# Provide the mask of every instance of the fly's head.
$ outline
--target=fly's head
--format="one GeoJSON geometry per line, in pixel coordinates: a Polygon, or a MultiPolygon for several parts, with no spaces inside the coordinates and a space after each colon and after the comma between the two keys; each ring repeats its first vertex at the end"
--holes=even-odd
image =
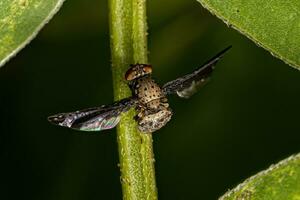
{"type": "Polygon", "coordinates": [[[125,75],[125,79],[128,81],[131,81],[138,78],[142,77],[146,75],[148,75],[152,73],[152,66],[148,64],[132,64],[130,68],[127,71],[125,75]]]}

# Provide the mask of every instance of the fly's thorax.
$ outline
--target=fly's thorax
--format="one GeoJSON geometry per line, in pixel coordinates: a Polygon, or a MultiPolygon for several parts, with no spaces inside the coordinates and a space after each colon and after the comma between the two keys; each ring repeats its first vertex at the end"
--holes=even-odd
{"type": "Polygon", "coordinates": [[[138,97],[139,101],[143,104],[147,104],[147,103],[157,99],[163,98],[164,96],[164,95],[161,89],[157,83],[150,77],[152,76],[145,76],[135,80],[132,88],[134,95],[138,97]]]}

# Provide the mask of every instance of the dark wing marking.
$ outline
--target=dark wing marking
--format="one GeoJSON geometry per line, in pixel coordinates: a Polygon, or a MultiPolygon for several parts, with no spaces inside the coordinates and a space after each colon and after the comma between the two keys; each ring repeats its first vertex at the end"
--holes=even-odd
{"type": "Polygon", "coordinates": [[[232,46],[230,46],[223,50],[191,74],[188,74],[175,80],[169,82],[162,86],[163,93],[167,95],[177,93],[178,97],[188,98],[198,91],[199,88],[206,84],[209,79],[209,77],[213,70],[215,65],[231,47],[232,46]]]}
{"type": "Polygon", "coordinates": [[[84,131],[99,131],[113,128],[117,125],[120,119],[120,113],[128,111],[132,107],[136,106],[137,100],[131,97],[130,98],[126,98],[109,105],[94,108],[90,108],[74,112],[64,113],[57,114],[52,116],[48,117],[48,121],[56,125],[62,126],[79,130],[84,131]]]}

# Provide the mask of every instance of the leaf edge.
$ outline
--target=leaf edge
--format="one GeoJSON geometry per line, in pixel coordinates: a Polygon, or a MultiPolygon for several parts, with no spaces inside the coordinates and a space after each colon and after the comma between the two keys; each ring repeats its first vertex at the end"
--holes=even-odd
{"type": "Polygon", "coordinates": [[[258,41],[244,30],[239,28],[234,24],[229,22],[223,15],[219,13],[209,5],[205,2],[201,0],[197,0],[197,2],[198,2],[213,15],[220,19],[221,20],[230,28],[232,28],[236,30],[243,35],[244,35],[249,39],[255,43],[258,47],[261,47],[266,50],[273,56],[278,59],[279,59],[288,65],[295,69],[300,70],[300,64],[298,64],[280,55],[274,51],[269,47],[268,46],[263,44],[258,41]]]}
{"type": "Polygon", "coordinates": [[[292,161],[299,159],[300,159],[300,153],[296,154],[294,154],[282,160],[275,164],[271,164],[268,168],[262,171],[261,171],[254,175],[248,178],[241,183],[236,186],[232,189],[226,192],[225,194],[218,198],[218,200],[225,200],[235,193],[236,193],[243,190],[244,187],[253,180],[257,178],[265,175],[279,168],[287,165],[292,161]]]}
{"type": "Polygon", "coordinates": [[[1,60],[0,63],[0,68],[4,66],[7,62],[13,58],[24,48],[35,38],[45,25],[49,23],[50,21],[54,16],[60,9],[65,1],[66,0],[58,0],[56,4],[49,14],[48,15],[36,28],[32,33],[31,35],[30,35],[15,49],[1,60]]]}

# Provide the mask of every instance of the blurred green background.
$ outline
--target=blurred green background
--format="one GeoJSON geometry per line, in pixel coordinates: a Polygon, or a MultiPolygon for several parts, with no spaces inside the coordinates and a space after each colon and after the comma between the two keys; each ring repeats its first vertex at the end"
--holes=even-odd
{"type": "MultiPolygon", "coordinates": [[[[170,97],[170,104],[175,114],[171,122],[153,136],[156,165],[157,184],[160,199],[215,199],[246,178],[290,155],[300,151],[299,117],[300,109],[300,73],[272,56],[267,52],[213,16],[194,0],[151,0],[148,5],[149,39],[150,62],[154,67],[154,76],[160,84],[190,72],[231,43],[233,48],[218,65],[209,84],[189,100],[180,99],[174,96],[170,97]]],[[[0,70],[0,85],[1,169],[1,199],[61,200],[78,200],[121,199],[121,187],[119,182],[118,156],[115,129],[99,133],[84,133],[53,126],[46,121],[47,116],[58,112],[71,111],[110,103],[113,99],[110,60],[109,34],[107,1],[100,0],[66,1],[62,9],[41,32],[36,39],[0,70]]]]}

